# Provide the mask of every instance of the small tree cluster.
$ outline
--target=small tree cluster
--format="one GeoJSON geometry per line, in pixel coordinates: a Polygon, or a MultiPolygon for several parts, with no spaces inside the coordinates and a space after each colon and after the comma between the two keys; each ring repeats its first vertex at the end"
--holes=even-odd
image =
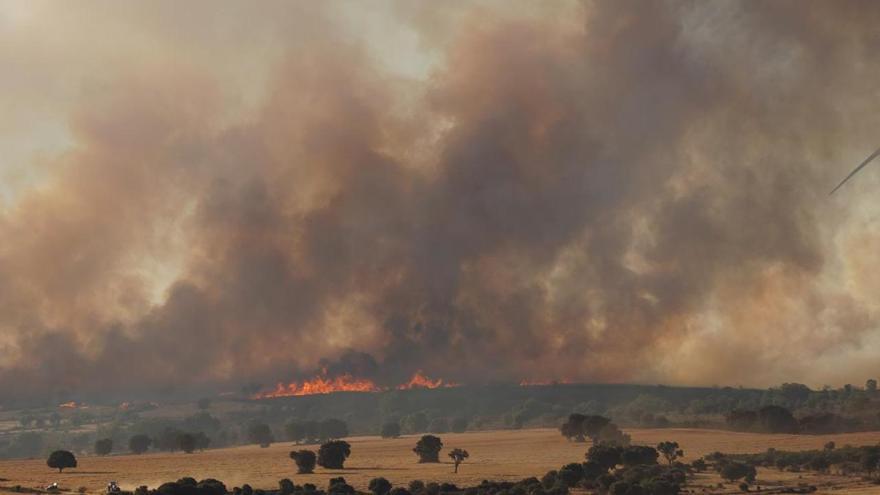
{"type": "Polygon", "coordinates": [[[322,444],[319,449],[317,457],[317,464],[325,468],[332,469],[343,469],[345,460],[351,455],[350,443],[340,440],[336,440],[322,444]]]}
{"type": "Polygon", "coordinates": [[[313,472],[316,464],[316,454],[310,450],[300,450],[298,451],[291,451],[289,455],[292,460],[296,463],[299,474],[308,474],[313,472]]]}
{"type": "Polygon", "coordinates": [[[412,450],[419,456],[419,463],[435,463],[439,462],[439,454],[443,446],[441,439],[433,435],[423,435],[412,450]]]}

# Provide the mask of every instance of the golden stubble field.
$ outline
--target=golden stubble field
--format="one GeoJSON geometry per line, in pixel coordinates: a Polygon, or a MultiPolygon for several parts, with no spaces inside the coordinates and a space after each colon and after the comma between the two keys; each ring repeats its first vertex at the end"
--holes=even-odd
{"type": "MultiPolygon", "coordinates": [[[[414,435],[391,440],[374,437],[355,437],[347,439],[352,444],[352,454],[343,470],[328,470],[318,467],[313,475],[299,475],[288,455],[289,450],[317,446],[294,446],[288,442],[277,443],[266,449],[250,446],[211,450],[189,454],[148,453],[143,455],[79,456],[79,467],[60,474],[49,468],[42,459],[0,462],[0,486],[44,487],[53,481],[72,491],[85,486],[89,492],[101,492],[109,480],[115,480],[128,490],[140,485],[153,486],[188,475],[198,479],[211,477],[224,481],[229,487],[249,483],[255,488],[276,488],[278,480],[289,477],[297,484],[311,482],[323,488],[331,477],[342,476],[357,488],[365,490],[370,479],[381,476],[400,486],[416,478],[427,481],[451,481],[461,486],[475,484],[483,480],[517,480],[530,476],[539,476],[566,463],[583,461],[588,444],[569,443],[554,429],[531,429],[465,433],[440,435],[444,444],[441,464],[418,464],[416,455],[411,450],[418,438],[414,435]],[[454,447],[466,448],[472,455],[456,476],[445,454],[454,447]]],[[[785,450],[799,450],[820,448],[831,439],[839,445],[863,445],[880,443],[880,432],[812,436],[755,434],[693,429],[629,429],[634,443],[653,445],[665,440],[675,440],[681,444],[688,460],[716,451],[731,453],[761,452],[770,447],[785,450]]],[[[767,479],[796,478],[800,475],[787,473],[780,475],[774,471],[760,474],[767,479]]],[[[849,487],[863,493],[880,493],[863,485],[849,487]]],[[[704,481],[711,484],[717,481],[708,477],[704,481]]],[[[803,474],[804,480],[809,481],[810,475],[803,474]]]]}

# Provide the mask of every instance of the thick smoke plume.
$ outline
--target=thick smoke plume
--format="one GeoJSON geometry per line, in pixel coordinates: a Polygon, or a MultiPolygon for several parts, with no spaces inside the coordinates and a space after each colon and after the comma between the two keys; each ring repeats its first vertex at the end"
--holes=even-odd
{"type": "MultiPolygon", "coordinates": [[[[407,32],[407,50],[354,34],[343,5],[324,8],[266,3],[261,13],[218,2],[178,6],[151,2],[130,12],[116,3],[95,3],[96,18],[134,30],[133,40],[93,54],[88,29],[57,26],[67,58],[84,61],[79,69],[50,56],[53,48],[37,44],[31,60],[11,48],[0,48],[0,61],[18,60],[22,73],[47,81],[78,74],[58,111],[27,107],[65,121],[68,142],[27,162],[27,180],[10,183],[0,223],[0,396],[6,400],[87,397],[223,388],[296,379],[319,369],[368,377],[382,384],[404,383],[417,370],[458,383],[534,380],[748,384],[802,381],[815,385],[862,380],[870,375],[878,333],[876,235],[869,173],[846,194],[827,199],[829,186],[878,143],[880,125],[877,52],[880,5],[875,2],[652,2],[615,0],[512,9],[508,3],[384,4],[383,21],[407,32]]],[[[40,22],[39,13],[2,29],[19,50],[40,22]]]]}

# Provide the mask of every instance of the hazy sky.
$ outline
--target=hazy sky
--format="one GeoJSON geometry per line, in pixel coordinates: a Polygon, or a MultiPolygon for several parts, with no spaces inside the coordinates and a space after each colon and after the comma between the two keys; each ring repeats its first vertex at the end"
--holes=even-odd
{"type": "Polygon", "coordinates": [[[869,167],[830,199],[827,191],[880,143],[879,36],[880,5],[875,2],[497,1],[175,2],[0,0],[0,396],[37,398],[228,386],[296,379],[326,364],[390,383],[417,371],[463,383],[525,379],[765,386],[785,381],[838,385],[877,376],[880,353],[878,170],[869,167]]]}

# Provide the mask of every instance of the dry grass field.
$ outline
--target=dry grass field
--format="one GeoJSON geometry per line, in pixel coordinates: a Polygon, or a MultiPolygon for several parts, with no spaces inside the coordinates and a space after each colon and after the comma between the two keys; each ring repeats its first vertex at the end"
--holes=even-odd
{"type": "MultiPolygon", "coordinates": [[[[302,446],[293,447],[289,442],[277,443],[266,449],[250,446],[212,450],[191,454],[152,453],[143,455],[80,456],[78,468],[60,474],[48,468],[43,459],[0,462],[0,486],[42,487],[56,481],[64,488],[74,490],[84,486],[91,492],[100,492],[109,480],[116,480],[125,488],[130,489],[143,484],[154,487],[163,482],[186,476],[220,479],[230,486],[248,483],[255,488],[275,488],[279,479],[290,478],[297,484],[309,482],[324,487],[330,477],[343,476],[357,488],[365,490],[370,479],[382,475],[398,486],[416,478],[428,481],[450,481],[460,485],[476,484],[484,479],[512,480],[541,475],[566,463],[582,461],[587,445],[566,442],[555,429],[479,432],[441,435],[444,445],[442,456],[453,447],[467,448],[472,457],[453,475],[451,463],[433,464],[418,464],[411,450],[416,440],[414,435],[390,440],[373,437],[351,437],[352,453],[344,470],[326,470],[319,468],[312,475],[298,475],[287,453],[294,448],[315,448],[302,446]]],[[[880,443],[880,432],[813,436],[755,434],[708,430],[676,429],[628,429],[635,443],[653,445],[664,440],[677,440],[685,450],[687,459],[693,459],[714,451],[733,453],[758,452],[771,447],[788,450],[820,448],[831,439],[839,445],[880,443]]],[[[813,475],[762,471],[758,478],[767,484],[807,482],[819,485],[832,485],[836,492],[880,493],[880,489],[850,480],[832,477],[818,478],[813,475]]],[[[714,485],[718,479],[708,475],[698,477],[698,485],[714,485]]],[[[732,486],[726,489],[732,493],[738,491],[732,486]]]]}

